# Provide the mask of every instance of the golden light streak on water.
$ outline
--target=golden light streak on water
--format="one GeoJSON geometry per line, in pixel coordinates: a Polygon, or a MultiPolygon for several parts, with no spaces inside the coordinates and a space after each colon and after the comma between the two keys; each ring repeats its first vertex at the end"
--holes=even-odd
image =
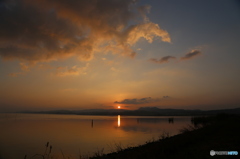
{"type": "Polygon", "coordinates": [[[120,119],[120,115],[118,115],[118,127],[120,127],[120,121],[121,123],[120,119]]]}

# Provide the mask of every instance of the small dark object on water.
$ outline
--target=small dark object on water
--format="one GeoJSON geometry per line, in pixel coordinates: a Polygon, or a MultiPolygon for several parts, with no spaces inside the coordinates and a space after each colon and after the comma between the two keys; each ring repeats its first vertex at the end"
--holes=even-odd
{"type": "Polygon", "coordinates": [[[169,123],[174,123],[174,118],[170,118],[168,119],[169,123]]]}

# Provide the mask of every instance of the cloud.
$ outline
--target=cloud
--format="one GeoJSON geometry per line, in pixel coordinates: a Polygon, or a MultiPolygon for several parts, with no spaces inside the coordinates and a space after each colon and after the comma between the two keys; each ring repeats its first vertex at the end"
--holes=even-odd
{"type": "Polygon", "coordinates": [[[150,10],[150,6],[146,5],[141,7],[137,7],[135,0],[90,0],[86,1],[68,0],[69,1],[61,0],[29,0],[15,1],[8,0],[0,2],[1,12],[0,17],[1,21],[0,28],[0,57],[6,60],[16,59],[23,60],[30,62],[38,62],[55,60],[67,58],[71,56],[77,56],[81,60],[91,60],[96,52],[108,52],[133,57],[137,54],[130,47],[138,42],[140,38],[145,38],[150,44],[155,38],[159,38],[165,42],[172,42],[167,31],[161,29],[157,24],[150,22],[146,15],[150,10]],[[140,23],[134,24],[137,18],[143,19],[140,23]]]}
{"type": "Polygon", "coordinates": [[[111,67],[110,70],[115,72],[119,72],[119,70],[114,67],[111,67]]]}
{"type": "Polygon", "coordinates": [[[153,58],[149,60],[156,63],[160,63],[160,64],[164,63],[168,63],[170,59],[176,59],[176,57],[170,56],[164,56],[166,57],[162,57],[162,58],[158,60],[154,58],[153,58]]]}
{"type": "Polygon", "coordinates": [[[89,65],[87,62],[86,66],[82,67],[80,67],[74,66],[70,68],[66,67],[59,67],[58,66],[56,75],[59,76],[63,76],[61,77],[66,76],[77,76],[81,74],[86,74],[86,69],[87,69],[89,65]]]}
{"type": "Polygon", "coordinates": [[[193,58],[201,54],[201,52],[197,50],[192,50],[192,51],[188,53],[183,57],[181,57],[181,60],[188,60],[193,58]]]}
{"type": "Polygon", "coordinates": [[[147,16],[146,17],[146,13],[150,13],[151,6],[149,5],[145,5],[138,7],[138,10],[140,14],[146,23],[147,22],[149,21],[149,20],[147,16]]]}
{"type": "Polygon", "coordinates": [[[15,77],[19,76],[20,75],[25,74],[22,72],[17,72],[13,73],[9,73],[8,76],[15,77]]]}
{"type": "Polygon", "coordinates": [[[24,63],[19,63],[20,67],[22,71],[29,71],[29,66],[24,63]]]}
{"type": "Polygon", "coordinates": [[[121,101],[116,101],[113,103],[124,104],[141,104],[152,103],[162,101],[164,99],[171,98],[168,96],[164,96],[161,98],[150,98],[152,97],[141,98],[137,99],[139,98],[129,99],[125,99],[121,101]]]}
{"type": "Polygon", "coordinates": [[[22,62],[20,63],[19,63],[21,71],[22,72],[17,72],[7,74],[12,77],[18,77],[19,75],[23,75],[27,72],[30,71],[29,66],[26,64],[22,62]]]}
{"type": "MultiPolygon", "coordinates": [[[[201,53],[202,55],[201,51],[197,50],[192,50],[192,51],[188,53],[183,57],[180,58],[180,60],[188,60],[200,55],[201,53]]],[[[176,59],[176,57],[172,56],[165,56],[158,60],[155,58],[148,59],[151,61],[155,63],[160,63],[160,64],[164,63],[168,63],[170,59],[176,59]]]]}
{"type": "Polygon", "coordinates": [[[42,63],[40,64],[38,64],[37,68],[40,70],[45,70],[54,69],[54,67],[48,64],[44,63],[45,64],[42,63]]]}
{"type": "Polygon", "coordinates": [[[171,98],[168,96],[164,96],[161,98],[166,99],[171,98]]]}

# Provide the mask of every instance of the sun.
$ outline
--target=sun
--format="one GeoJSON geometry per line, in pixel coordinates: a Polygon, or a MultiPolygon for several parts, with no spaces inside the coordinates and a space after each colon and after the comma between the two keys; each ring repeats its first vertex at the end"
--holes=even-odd
{"type": "Polygon", "coordinates": [[[122,108],[120,107],[122,106],[118,106],[118,109],[122,108]]]}

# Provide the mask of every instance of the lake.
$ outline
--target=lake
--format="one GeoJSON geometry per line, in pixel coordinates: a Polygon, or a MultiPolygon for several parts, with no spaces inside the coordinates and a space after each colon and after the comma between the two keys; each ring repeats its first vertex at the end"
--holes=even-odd
{"type": "Polygon", "coordinates": [[[143,144],[147,141],[154,139],[158,139],[161,134],[166,132],[170,134],[170,136],[178,134],[180,129],[190,124],[191,124],[190,117],[180,116],[169,117],[165,116],[119,116],[94,116],[72,115],[61,115],[39,114],[0,114],[0,159],[24,159],[24,156],[27,155],[27,159],[36,154],[44,154],[45,150],[45,146],[48,141],[53,148],[51,155],[59,159],[63,158],[63,154],[67,158],[73,158],[71,159],[79,158],[79,153],[83,156],[92,156],[93,152],[101,151],[104,147],[104,154],[115,150],[117,145],[122,147],[131,146],[135,146],[143,144]],[[168,118],[174,118],[173,122],[169,122],[168,118]]]}

